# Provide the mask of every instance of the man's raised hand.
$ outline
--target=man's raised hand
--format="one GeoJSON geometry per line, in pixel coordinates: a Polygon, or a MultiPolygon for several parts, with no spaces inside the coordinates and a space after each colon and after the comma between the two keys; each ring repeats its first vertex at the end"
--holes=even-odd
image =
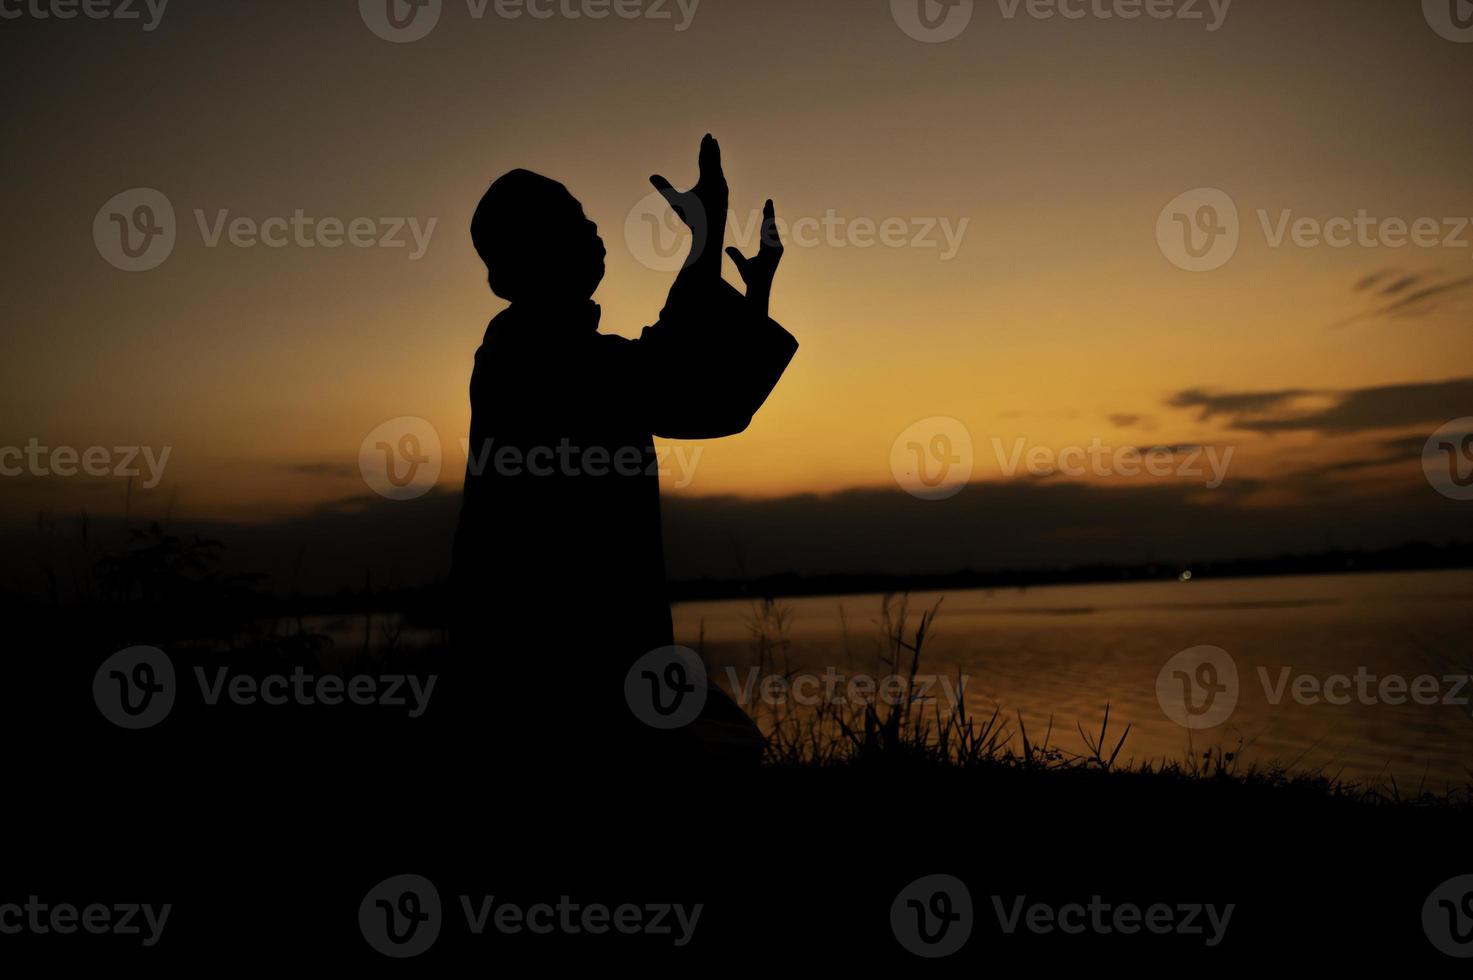
{"type": "Polygon", "coordinates": [[[699,179],[691,191],[679,192],[664,176],[654,175],[649,181],[661,194],[684,223],[690,228],[693,237],[691,258],[687,263],[687,268],[698,264],[720,276],[720,243],[724,240],[729,196],[728,186],[722,169],[720,145],[714,137],[708,134],[702,140],[699,155],[699,179]]]}
{"type": "Polygon", "coordinates": [[[747,298],[762,316],[767,316],[773,282],[785,250],[777,227],[773,202],[768,200],[765,206],[759,248],[757,254],[749,260],[735,246],[726,250],[747,287],[747,298]]]}

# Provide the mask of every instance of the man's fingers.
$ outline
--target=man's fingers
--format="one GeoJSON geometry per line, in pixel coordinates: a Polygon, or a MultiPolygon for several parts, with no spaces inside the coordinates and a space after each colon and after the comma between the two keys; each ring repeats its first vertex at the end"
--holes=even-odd
{"type": "Polygon", "coordinates": [[[783,246],[776,222],[774,202],[769,199],[764,208],[764,219],[762,229],[762,236],[761,247],[769,251],[782,252],[783,246]]]}
{"type": "Polygon", "coordinates": [[[744,276],[748,260],[736,247],[727,247],[726,254],[731,258],[738,269],[744,276]]]}
{"type": "Polygon", "coordinates": [[[663,197],[680,218],[685,219],[686,212],[682,202],[685,196],[676,190],[663,176],[655,175],[650,177],[650,182],[663,197]]]}
{"type": "Polygon", "coordinates": [[[702,141],[699,154],[699,167],[702,174],[715,174],[720,171],[722,163],[719,142],[710,134],[706,134],[702,141]]]}

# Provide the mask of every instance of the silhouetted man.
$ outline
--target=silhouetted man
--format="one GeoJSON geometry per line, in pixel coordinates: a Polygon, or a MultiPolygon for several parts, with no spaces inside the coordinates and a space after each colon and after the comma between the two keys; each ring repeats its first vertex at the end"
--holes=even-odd
{"type": "Polygon", "coordinates": [[[728,250],[748,287],[745,298],[720,278],[728,199],[718,143],[708,135],[701,146],[699,183],[689,192],[677,192],[663,177],[650,178],[693,232],[692,255],[677,278],[658,322],[636,341],[598,332],[600,309],[591,299],[604,274],[605,246],[577,200],[560,183],[521,169],[495,180],[474,214],[471,233],[494,293],[512,304],[492,321],[477,355],[472,381],[469,462],[454,553],[455,643],[464,683],[475,689],[471,704],[504,742],[500,750],[514,759],[558,753],[580,756],[658,754],[693,741],[669,734],[651,741],[624,701],[624,677],[639,656],[673,642],[664,566],[655,437],[708,440],[744,431],[796,352],[797,342],[767,315],[771,285],[782,254],[770,200],[766,206],[762,247],[753,259],[728,250]]]}

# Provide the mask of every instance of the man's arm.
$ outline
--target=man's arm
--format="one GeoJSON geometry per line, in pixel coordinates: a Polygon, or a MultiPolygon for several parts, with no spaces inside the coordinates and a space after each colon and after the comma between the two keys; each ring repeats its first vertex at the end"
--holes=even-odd
{"type": "Polygon", "coordinates": [[[627,370],[637,379],[646,423],[657,436],[675,439],[717,438],[742,432],[774,388],[797,349],[797,341],[768,315],[773,280],[783,253],[771,200],[766,203],[760,250],[750,261],[733,248],[729,252],[749,290],[745,298],[722,278],[721,262],[729,193],[722,169],[719,143],[709,135],[701,142],[699,183],[689,192],[677,192],[663,176],[650,179],[692,231],[692,253],[677,278],[658,322],[627,348],[627,370]]]}

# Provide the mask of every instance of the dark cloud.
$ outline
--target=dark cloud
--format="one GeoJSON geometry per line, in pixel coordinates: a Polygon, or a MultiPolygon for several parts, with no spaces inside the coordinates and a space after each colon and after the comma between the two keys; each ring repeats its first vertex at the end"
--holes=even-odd
{"type": "Polygon", "coordinates": [[[1263,433],[1298,431],[1312,431],[1324,434],[1345,434],[1426,424],[1435,426],[1468,413],[1473,405],[1473,378],[1437,383],[1400,385],[1356,390],[1342,394],[1337,404],[1325,409],[1302,414],[1263,418],[1234,420],[1232,428],[1263,433]]]}
{"type": "Polygon", "coordinates": [[[1399,294],[1423,281],[1422,277],[1414,275],[1399,278],[1381,290],[1381,295],[1386,296],[1390,296],[1399,294]]]}
{"type": "Polygon", "coordinates": [[[1441,307],[1440,300],[1473,286],[1473,275],[1439,282],[1434,282],[1432,276],[1417,274],[1403,274],[1396,270],[1385,270],[1362,278],[1353,286],[1356,292],[1364,293],[1373,289],[1380,306],[1348,317],[1331,326],[1338,328],[1380,317],[1392,318],[1422,316],[1432,313],[1441,307]],[[1393,302],[1385,303],[1386,298],[1392,298],[1393,302]]]}
{"type": "Polygon", "coordinates": [[[1202,451],[1204,447],[1197,444],[1177,444],[1173,445],[1138,446],[1134,450],[1141,455],[1157,454],[1183,455],[1202,451]]]}
{"type": "Polygon", "coordinates": [[[1261,413],[1290,403],[1294,400],[1315,393],[1306,389],[1290,389],[1267,392],[1239,393],[1210,393],[1201,389],[1187,389],[1168,399],[1167,404],[1175,408],[1198,408],[1200,421],[1207,421],[1219,415],[1238,415],[1248,413],[1261,413]]]}
{"type": "Polygon", "coordinates": [[[1363,292],[1374,287],[1383,281],[1388,277],[1396,274],[1398,270],[1392,269],[1386,269],[1368,275],[1357,281],[1353,288],[1357,292],[1363,292]]]}
{"type": "Polygon", "coordinates": [[[1119,413],[1114,413],[1107,417],[1109,422],[1114,426],[1118,428],[1129,428],[1139,424],[1142,420],[1142,416],[1137,414],[1119,413]]]}
{"type": "MultiPolygon", "coordinates": [[[[1418,289],[1379,311],[1380,315],[1396,316],[1404,314],[1432,299],[1463,290],[1473,285],[1473,275],[1418,289]]],[[[1418,280],[1412,279],[1412,285],[1418,280]]]]}
{"type": "Polygon", "coordinates": [[[1337,435],[1426,424],[1437,425],[1473,412],[1473,377],[1442,382],[1396,385],[1337,392],[1313,392],[1305,389],[1252,393],[1209,393],[1194,388],[1173,396],[1167,403],[1176,408],[1199,408],[1203,422],[1221,414],[1232,417],[1231,429],[1269,434],[1298,431],[1337,435]],[[1334,399],[1329,407],[1296,412],[1291,408],[1297,399],[1316,394],[1334,399]]]}

